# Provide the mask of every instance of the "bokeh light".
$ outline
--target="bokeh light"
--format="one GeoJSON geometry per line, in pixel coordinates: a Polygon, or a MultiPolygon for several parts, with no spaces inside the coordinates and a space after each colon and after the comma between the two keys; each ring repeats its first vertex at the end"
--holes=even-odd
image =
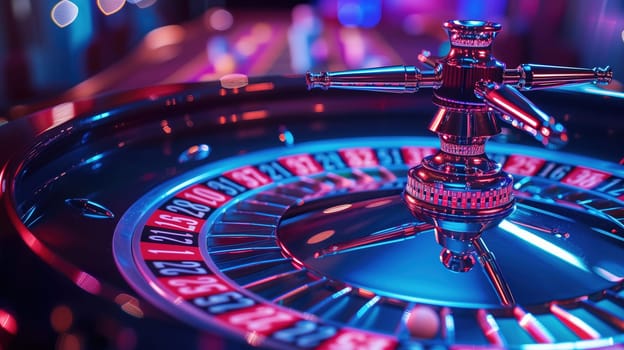
{"type": "Polygon", "coordinates": [[[0,329],[2,329],[13,335],[17,334],[18,326],[17,327],[17,322],[14,316],[8,312],[4,310],[0,309],[0,329]]]}
{"type": "Polygon", "coordinates": [[[124,6],[126,2],[126,0],[97,0],[97,5],[101,12],[106,15],[111,15],[121,10],[124,6]]]}
{"type": "Polygon", "coordinates": [[[153,5],[158,1],[156,0],[126,0],[127,2],[137,6],[137,7],[141,8],[145,8],[149,7],[153,5]]]}
{"type": "Polygon", "coordinates": [[[215,30],[220,31],[225,31],[229,29],[232,25],[234,20],[232,14],[226,10],[221,8],[218,8],[213,11],[207,11],[207,20],[209,27],[215,30]]]}
{"type": "Polygon", "coordinates": [[[184,40],[186,36],[186,31],[184,27],[180,25],[169,25],[154,29],[145,36],[144,42],[146,46],[150,49],[155,50],[167,46],[178,44],[184,40]]]}
{"type": "Polygon", "coordinates": [[[72,325],[73,321],[73,313],[69,307],[65,305],[59,305],[54,308],[51,313],[50,317],[50,321],[53,329],[57,332],[61,333],[69,331],[72,325]]]}
{"type": "Polygon", "coordinates": [[[81,348],[81,342],[80,338],[76,335],[72,334],[61,334],[57,340],[57,341],[55,349],[58,350],[80,350],[81,348]]]}
{"type": "Polygon", "coordinates": [[[63,28],[74,22],[78,15],[79,9],[77,5],[72,2],[68,0],[62,0],[53,7],[51,11],[51,16],[52,20],[58,27],[63,28]]]}
{"type": "Polygon", "coordinates": [[[219,79],[222,87],[228,89],[241,88],[248,85],[248,76],[244,74],[233,73],[231,74],[227,74],[219,79]]]}
{"type": "Polygon", "coordinates": [[[11,3],[11,8],[12,12],[17,19],[22,20],[27,20],[31,15],[32,17],[32,6],[30,1],[18,0],[12,0],[11,3]]]}
{"type": "Polygon", "coordinates": [[[337,13],[340,23],[348,27],[361,27],[370,28],[376,26],[379,22],[381,18],[382,12],[381,0],[338,0],[338,9],[337,13]]]}
{"type": "Polygon", "coordinates": [[[234,57],[230,54],[226,54],[219,56],[219,57],[214,63],[215,71],[218,73],[230,73],[234,71],[236,67],[236,61],[234,57]]]}
{"type": "Polygon", "coordinates": [[[135,330],[131,328],[125,328],[118,332],[115,343],[117,349],[122,350],[128,350],[135,349],[138,341],[138,337],[135,330]]]}
{"type": "Polygon", "coordinates": [[[253,25],[251,32],[251,35],[256,41],[260,43],[264,43],[268,42],[271,38],[273,34],[273,29],[272,31],[271,25],[265,22],[259,22],[253,25]]]}
{"type": "Polygon", "coordinates": [[[422,15],[418,14],[411,14],[406,16],[403,20],[402,24],[403,30],[407,33],[411,35],[420,35],[424,33],[426,28],[424,19],[422,15]]]}

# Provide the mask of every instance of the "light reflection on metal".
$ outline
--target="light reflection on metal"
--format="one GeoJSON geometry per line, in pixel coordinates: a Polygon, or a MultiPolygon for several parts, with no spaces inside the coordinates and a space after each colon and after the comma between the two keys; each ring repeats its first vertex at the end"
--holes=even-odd
{"type": "Polygon", "coordinates": [[[243,112],[241,115],[241,119],[244,120],[254,120],[263,119],[267,118],[269,114],[267,110],[255,110],[257,111],[253,111],[243,112]]]}
{"type": "Polygon", "coordinates": [[[539,343],[543,343],[547,344],[554,343],[554,337],[532,314],[527,312],[520,307],[516,306],[513,311],[513,313],[518,323],[535,341],[539,343]]]}
{"type": "Polygon", "coordinates": [[[75,209],[79,210],[82,216],[97,219],[111,219],[115,217],[114,213],[110,210],[100,204],[94,202],[84,198],[73,198],[71,199],[66,199],[65,202],[66,204],[75,209]]]}
{"type": "Polygon", "coordinates": [[[332,207],[326,209],[322,211],[324,214],[328,214],[340,212],[348,209],[352,207],[352,204],[342,204],[344,205],[339,205],[332,207]]]}
{"type": "Polygon", "coordinates": [[[0,193],[5,193],[6,191],[7,179],[6,181],[5,174],[5,167],[1,167],[3,168],[0,168],[0,193]]]}
{"type": "Polygon", "coordinates": [[[499,225],[500,228],[520,239],[549,254],[550,255],[563,261],[584,271],[589,272],[589,270],[585,263],[579,258],[566,250],[544,239],[529,231],[514,224],[507,220],[503,220],[499,225]]]}
{"type": "Polygon", "coordinates": [[[454,343],[455,335],[455,322],[450,307],[444,307],[440,312],[440,317],[442,321],[443,326],[441,330],[442,336],[448,343],[454,343]]]}
{"type": "MultiPolygon", "coordinates": [[[[525,222],[522,222],[518,220],[508,219],[508,221],[516,225],[522,226],[538,231],[548,234],[552,235],[557,238],[566,239],[570,238],[570,234],[567,232],[560,232],[558,227],[549,228],[536,225],[525,222]]],[[[527,177],[522,180],[528,179],[527,177]]],[[[516,189],[520,188],[521,187],[516,188],[516,189]]]]}
{"type": "Polygon", "coordinates": [[[431,52],[427,50],[423,50],[419,53],[417,57],[418,61],[426,65],[431,68],[435,68],[437,64],[436,60],[432,58],[431,52]]]}
{"type": "Polygon", "coordinates": [[[250,92],[270,91],[275,89],[274,84],[271,82],[264,82],[260,83],[257,83],[251,84],[245,87],[245,91],[250,92]]]}
{"type": "Polygon", "coordinates": [[[155,292],[164,297],[168,296],[167,295],[167,293],[161,288],[158,285],[155,281],[150,281],[148,282],[150,286],[155,292]]]}
{"type": "Polygon", "coordinates": [[[414,237],[418,234],[424,231],[430,230],[433,226],[427,223],[415,222],[408,223],[377,231],[363,237],[346,242],[337,243],[315,252],[313,256],[318,259],[330,256],[374,247],[393,243],[406,240],[414,237]]]}
{"type": "Polygon", "coordinates": [[[573,315],[558,305],[554,303],[550,305],[550,311],[564,324],[572,331],[581,339],[586,340],[598,339],[601,337],[600,333],[593,328],[589,325],[579,318],[573,315]]]}
{"type": "Polygon", "coordinates": [[[376,295],[372,292],[363,290],[359,290],[359,294],[367,298],[371,299],[363,305],[355,314],[352,319],[353,321],[348,322],[352,324],[364,316],[370,310],[381,300],[380,296],[376,295]]]}
{"type": "Polygon", "coordinates": [[[606,280],[611,282],[618,283],[624,281],[624,276],[621,276],[614,273],[604,268],[599,266],[595,266],[593,269],[594,272],[606,280]]]}
{"type": "Polygon", "coordinates": [[[488,248],[482,238],[479,238],[473,241],[473,245],[477,254],[479,261],[483,268],[485,273],[498,296],[503,306],[511,306],[515,304],[515,299],[510,287],[506,281],[499,265],[496,260],[495,256],[488,248]]]}
{"type": "Polygon", "coordinates": [[[98,114],[92,117],[92,121],[96,121],[104,119],[110,116],[112,114],[109,112],[103,112],[105,113],[98,114]]]}
{"type": "Polygon", "coordinates": [[[493,316],[489,313],[482,309],[477,310],[477,320],[479,325],[490,344],[498,346],[505,346],[505,342],[500,332],[499,326],[493,316]]]}
{"type": "Polygon", "coordinates": [[[294,135],[294,134],[285,127],[281,126],[283,127],[280,127],[278,139],[285,145],[287,146],[291,146],[293,145],[295,140],[294,135]]]}
{"type": "Polygon", "coordinates": [[[101,284],[98,279],[94,277],[86,272],[80,271],[75,275],[73,279],[74,283],[82,289],[90,293],[95,295],[99,295],[102,289],[101,284]]]}
{"type": "Polygon", "coordinates": [[[99,153],[101,154],[97,154],[87,159],[80,164],[85,165],[96,163],[102,159],[103,159],[104,155],[103,153],[99,153]]]}
{"type": "Polygon", "coordinates": [[[62,123],[76,116],[75,105],[73,102],[65,102],[67,103],[62,103],[51,108],[51,112],[53,120],[55,125],[62,123]]]}
{"type": "Polygon", "coordinates": [[[77,5],[72,2],[68,0],[62,0],[53,7],[51,11],[51,19],[58,27],[63,28],[74,22],[78,15],[79,9],[77,5]]]}
{"type": "Polygon", "coordinates": [[[198,145],[194,145],[190,147],[186,150],[182,152],[178,158],[178,163],[183,164],[181,163],[186,163],[190,161],[196,161],[206,159],[210,155],[211,151],[210,147],[206,144],[200,144],[198,145]]]}
{"type": "Polygon", "coordinates": [[[370,203],[365,206],[367,209],[379,207],[392,203],[392,200],[388,199],[383,199],[381,200],[375,201],[370,203]]]}
{"type": "Polygon", "coordinates": [[[98,7],[102,13],[108,16],[113,14],[121,10],[124,6],[126,2],[126,0],[97,0],[96,2],[98,7]]]}
{"type": "Polygon", "coordinates": [[[308,310],[310,314],[313,314],[315,311],[320,309],[326,305],[350,293],[353,289],[352,287],[348,286],[333,294],[328,298],[318,303],[312,307],[308,310]]]}
{"type": "Polygon", "coordinates": [[[0,309],[0,328],[13,335],[17,334],[18,329],[18,325],[16,320],[14,316],[10,313],[2,309],[0,309]]]}
{"type": "Polygon", "coordinates": [[[258,346],[262,343],[265,338],[264,336],[255,331],[250,331],[245,337],[245,339],[249,345],[254,346],[258,346]]]}

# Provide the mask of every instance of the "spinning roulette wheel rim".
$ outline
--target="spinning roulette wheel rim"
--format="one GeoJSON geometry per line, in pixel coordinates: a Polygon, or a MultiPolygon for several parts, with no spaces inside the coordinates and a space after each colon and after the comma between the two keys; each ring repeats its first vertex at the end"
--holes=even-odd
{"type": "MultiPolygon", "coordinates": [[[[220,120],[226,120],[220,128],[237,127],[228,129],[227,132],[234,133],[236,129],[242,130],[251,129],[259,125],[267,125],[275,131],[274,138],[280,132],[283,136],[287,129],[279,131],[277,127],[285,125],[296,124],[291,119],[296,117],[290,111],[308,108],[307,126],[313,125],[314,120],[323,120],[325,115],[340,114],[332,111],[332,103],[337,110],[344,111],[345,101],[355,101],[361,98],[357,94],[347,93],[334,97],[322,96],[304,91],[303,87],[294,87],[301,83],[301,78],[277,78],[269,80],[258,79],[250,81],[250,86],[261,87],[266,87],[271,85],[253,85],[272,83],[276,84],[266,91],[255,92],[250,89],[243,91],[226,90],[219,87],[217,83],[197,86],[177,86],[163,87],[160,93],[152,93],[159,89],[143,91],[131,97],[137,101],[132,102],[126,101],[122,104],[112,108],[105,106],[99,110],[92,106],[88,107],[89,111],[47,132],[36,140],[44,142],[36,144],[21,156],[17,157],[5,170],[4,177],[9,189],[5,194],[5,204],[14,226],[20,230],[23,238],[29,237],[38,240],[37,233],[31,235],[22,222],[25,212],[16,212],[15,208],[19,207],[18,203],[24,203],[26,198],[15,194],[16,189],[15,184],[22,180],[18,174],[21,169],[31,169],[30,165],[40,159],[45,158],[43,150],[48,151],[65,140],[70,139],[76,135],[84,136],[89,129],[93,136],[95,130],[101,129],[110,131],[110,127],[114,125],[119,129],[130,128],[126,126],[123,122],[133,123],[129,116],[134,115],[143,120],[137,121],[140,130],[141,123],[152,125],[156,122],[160,133],[166,138],[167,132],[163,131],[162,114],[175,114],[179,117],[170,119],[184,120],[185,112],[193,118],[193,114],[198,110],[210,110],[225,106],[226,109],[236,109],[239,113],[225,114],[215,113],[209,118],[216,122],[220,120]],[[247,114],[250,120],[236,121],[234,117],[242,117],[245,109],[249,111],[265,111],[266,117],[258,119],[253,118],[254,114],[247,114]],[[257,95],[274,104],[275,108],[270,107],[266,109],[259,108],[253,97],[257,95]],[[242,101],[248,104],[243,108],[235,107],[237,103],[242,101]],[[210,102],[215,101],[225,101],[219,106],[215,107],[210,102]],[[320,109],[319,105],[323,106],[322,112],[313,112],[315,108],[320,109]],[[277,116],[277,121],[272,120],[273,116],[277,116]],[[214,99],[219,95],[225,95],[214,99]]],[[[288,148],[282,141],[268,142],[270,146],[260,145],[258,150],[254,150],[251,155],[244,155],[238,158],[232,158],[236,154],[229,154],[213,160],[210,154],[206,161],[200,160],[200,165],[191,165],[185,168],[183,162],[179,172],[151,182],[148,188],[143,189],[141,194],[126,205],[136,207],[149,207],[152,211],[156,206],[145,204],[155,197],[162,199],[165,193],[170,196],[198,181],[189,179],[200,175],[192,173],[199,171],[205,172],[222,173],[241,168],[246,164],[251,165],[255,164],[254,157],[258,159],[273,160],[284,156],[305,153],[314,153],[313,149],[351,149],[350,145],[357,143],[360,148],[364,145],[375,145],[374,149],[381,148],[382,142],[378,139],[374,140],[358,137],[358,142],[352,141],[350,133],[354,132],[350,130],[344,133],[340,131],[337,135],[349,134],[348,138],[342,140],[330,137],[319,136],[322,132],[314,134],[310,139],[319,138],[323,139],[316,144],[308,142],[296,142],[294,146],[288,148]],[[216,164],[220,164],[222,168],[212,168],[216,164]],[[180,180],[189,182],[181,185],[180,180]],[[263,151],[265,147],[273,150],[263,151]]],[[[131,251],[138,246],[138,235],[131,235],[130,239],[134,248],[117,233],[113,239],[114,245],[113,250],[122,269],[121,274],[128,278],[130,284],[134,287],[138,287],[138,292],[154,304],[175,316],[178,310],[172,299],[163,298],[153,289],[149,290],[149,282],[136,273],[136,265],[128,265],[119,261],[132,256],[131,251]]],[[[375,103],[370,102],[368,106],[376,106],[382,111],[390,104],[395,111],[406,106],[420,103],[420,98],[388,97],[384,96],[374,99],[375,103]]],[[[139,226],[135,218],[127,219],[134,210],[126,208],[120,209],[107,203],[101,203],[103,208],[114,208],[115,218],[102,220],[115,221],[122,220],[116,231],[123,231],[124,225],[139,226]]],[[[390,344],[406,345],[422,341],[426,344],[431,343],[438,343],[449,346],[457,345],[453,343],[445,343],[439,334],[435,340],[419,339],[400,339],[396,334],[383,334],[380,339],[390,339],[390,344]]],[[[229,324],[215,320],[208,328],[216,327],[222,330],[228,331],[237,338],[243,338],[247,337],[247,341],[253,344],[261,338],[255,340],[248,337],[254,332],[244,331],[229,324]]],[[[562,154],[544,153],[538,147],[513,149],[520,154],[550,160],[556,160],[562,154]]],[[[298,311],[278,306],[269,309],[271,313],[277,310],[287,312],[286,317],[295,315],[302,320],[312,320],[321,324],[325,325],[325,320],[321,317],[314,316],[298,311]]],[[[407,142],[413,142],[422,147],[431,147],[435,140],[431,138],[402,138],[394,137],[389,139],[395,146],[407,142]]],[[[594,159],[591,167],[622,176],[622,168],[614,164],[600,161],[594,159]]],[[[50,255],[43,250],[37,251],[51,265],[53,260],[69,260],[69,266],[74,266],[71,262],[72,258],[64,259],[63,252],[58,249],[50,255]]],[[[611,341],[622,342],[622,334],[611,337],[607,337],[605,342],[571,342],[580,346],[603,346],[611,341]]],[[[273,339],[269,335],[258,344],[288,348],[289,344],[273,339]]],[[[102,281],[100,285],[101,289],[94,294],[104,295],[107,283],[107,277],[94,274],[97,279],[102,281]]],[[[244,290],[237,282],[227,279],[229,286],[246,295],[254,294],[244,290]]],[[[353,327],[344,327],[338,322],[328,320],[329,325],[339,324],[334,332],[344,334],[353,327]]],[[[578,164],[590,159],[572,155],[567,160],[568,164],[578,164]]],[[[73,273],[78,270],[68,268],[66,261],[55,266],[64,273],[73,273]]],[[[190,323],[201,328],[205,325],[196,318],[191,317],[190,323]]],[[[359,336],[365,336],[375,334],[374,330],[366,330],[360,333],[353,333],[359,336]]],[[[499,148],[505,153],[510,148],[506,145],[493,147],[495,154],[499,148]]],[[[89,164],[96,164],[97,160],[90,158],[91,162],[79,162],[83,167],[89,164]]],[[[444,309],[444,305],[434,305],[434,309],[440,313],[444,309]]],[[[103,215],[96,206],[88,208],[99,215],[103,215]]],[[[335,124],[333,119],[329,118],[325,120],[331,127],[335,124]]],[[[214,127],[215,123],[205,123],[200,127],[205,128],[209,125],[214,127]]],[[[204,245],[202,254],[209,256],[204,245]]],[[[176,134],[175,125],[172,121],[170,125],[176,134]]],[[[295,137],[300,136],[306,132],[300,133],[294,132],[295,137]]],[[[350,122],[340,126],[349,128],[350,122]]],[[[264,301],[264,297],[260,296],[256,300],[264,301]]],[[[202,123],[198,119],[194,121],[197,125],[202,123]]],[[[394,135],[404,135],[404,130],[394,135]]],[[[202,238],[205,242],[206,234],[202,233],[202,238]]],[[[289,322],[287,326],[292,326],[292,317],[289,322]]],[[[119,281],[113,281],[112,285],[119,284],[119,281]]],[[[87,290],[91,287],[87,285],[82,286],[87,290]]],[[[423,119],[427,119],[429,115],[425,114],[423,119]]],[[[430,102],[421,102],[428,106],[430,102]]],[[[280,327],[287,328],[283,323],[280,327]]],[[[421,109],[421,104],[415,107],[421,109]]],[[[216,271],[222,277],[226,276],[216,271]]],[[[279,328],[271,331],[278,332],[279,328]]],[[[119,100],[119,96],[112,98],[119,100]]],[[[407,335],[401,333],[402,338],[407,335]]],[[[409,303],[404,303],[406,308],[409,303]]],[[[36,115],[30,119],[36,119],[36,115]]],[[[109,156],[105,155],[104,160],[109,156]]]]}

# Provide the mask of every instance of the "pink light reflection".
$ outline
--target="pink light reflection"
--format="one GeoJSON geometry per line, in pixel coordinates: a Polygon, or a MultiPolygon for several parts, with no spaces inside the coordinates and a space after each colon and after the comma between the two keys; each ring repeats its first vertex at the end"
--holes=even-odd
{"type": "Polygon", "coordinates": [[[535,129],[535,128],[539,127],[535,121],[530,118],[527,118],[525,113],[521,110],[512,105],[506,103],[505,101],[494,96],[492,99],[496,105],[504,108],[505,113],[514,115],[516,118],[521,119],[523,123],[527,123],[528,124],[535,129]]]}
{"type": "Polygon", "coordinates": [[[17,334],[18,328],[17,322],[14,316],[8,312],[2,309],[0,309],[0,328],[3,329],[9,333],[13,335],[17,334]]]}
{"type": "Polygon", "coordinates": [[[214,11],[207,11],[206,16],[204,20],[208,27],[218,31],[225,31],[231,28],[232,24],[233,26],[234,18],[230,12],[222,8],[215,8],[214,11]]]}
{"type": "Polygon", "coordinates": [[[558,305],[554,303],[550,305],[550,311],[563,323],[571,330],[580,338],[584,340],[598,339],[602,336],[594,329],[592,327],[576,316],[575,316],[568,312],[558,305]]]}
{"type": "Polygon", "coordinates": [[[92,294],[98,295],[101,291],[101,283],[94,277],[84,271],[80,271],[74,278],[73,280],[75,284],[84,290],[92,294]]]}

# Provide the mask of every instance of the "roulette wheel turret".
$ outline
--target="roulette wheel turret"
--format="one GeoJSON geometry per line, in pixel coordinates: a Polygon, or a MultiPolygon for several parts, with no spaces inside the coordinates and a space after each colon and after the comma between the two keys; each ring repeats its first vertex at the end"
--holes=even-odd
{"type": "Polygon", "coordinates": [[[527,64],[511,70],[492,56],[489,49],[500,26],[486,21],[449,21],[445,25],[451,40],[451,52],[424,70],[409,66],[307,75],[308,85],[397,92],[419,92],[415,94],[372,94],[365,91],[307,91],[303,77],[248,78],[225,77],[219,82],[159,86],[62,104],[0,127],[2,143],[2,280],[8,281],[0,296],[1,345],[21,347],[80,344],[86,348],[243,347],[324,349],[499,348],[601,348],[619,346],[624,340],[624,208],[624,168],[619,163],[624,132],[618,121],[624,96],[588,85],[562,89],[531,91],[571,83],[610,81],[609,68],[582,69],[527,64]]]}

